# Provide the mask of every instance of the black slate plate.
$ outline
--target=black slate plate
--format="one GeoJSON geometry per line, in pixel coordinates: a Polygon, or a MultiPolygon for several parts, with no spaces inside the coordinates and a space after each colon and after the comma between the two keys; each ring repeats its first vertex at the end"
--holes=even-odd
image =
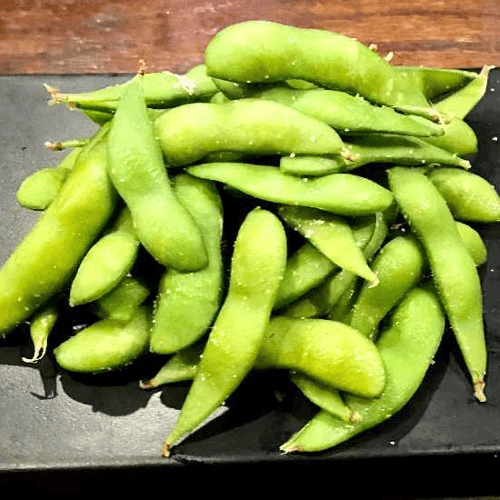
{"type": "MultiPolygon", "coordinates": [[[[144,391],[137,386],[138,377],[154,373],[160,361],[156,357],[147,358],[131,369],[105,377],[81,377],[59,372],[49,356],[37,365],[28,365],[20,359],[30,353],[27,331],[22,328],[0,341],[0,473],[104,470],[108,471],[156,469],[178,471],[189,464],[200,464],[229,471],[235,466],[245,466],[247,471],[280,471],[280,475],[300,466],[300,471],[343,471],[352,467],[371,476],[398,465],[418,463],[427,473],[427,483],[438,477],[454,477],[455,484],[484,485],[484,476],[480,479],[485,466],[495,464],[500,449],[500,293],[500,228],[497,224],[479,227],[488,247],[489,261],[481,268],[484,296],[486,331],[489,349],[489,368],[486,390],[488,402],[480,405],[473,399],[470,384],[452,336],[448,331],[438,355],[421,388],[405,409],[385,424],[329,451],[312,455],[281,455],[277,447],[315,412],[282,376],[252,375],[227,403],[227,411],[222,411],[208,424],[176,447],[174,459],[167,460],[160,458],[160,445],[173,423],[188,386],[179,384],[155,391],[144,391]],[[455,459],[468,467],[468,476],[455,476],[455,459]]],[[[17,243],[32,225],[37,215],[16,205],[15,193],[22,180],[38,168],[54,164],[60,153],[48,152],[43,144],[49,140],[61,140],[90,135],[97,127],[84,117],[61,106],[49,107],[44,82],[68,91],[93,89],[124,80],[129,77],[104,75],[60,76],[0,76],[0,148],[0,264],[4,262],[17,243]]],[[[479,153],[472,159],[473,169],[500,187],[500,71],[492,70],[487,95],[467,119],[479,136],[479,153]]],[[[424,484],[417,481],[411,491],[424,484]]]]}

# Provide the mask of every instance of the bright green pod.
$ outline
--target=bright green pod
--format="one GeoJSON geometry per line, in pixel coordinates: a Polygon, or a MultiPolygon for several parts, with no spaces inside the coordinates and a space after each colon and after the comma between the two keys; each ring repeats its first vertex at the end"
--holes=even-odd
{"type": "Polygon", "coordinates": [[[393,313],[389,324],[380,335],[376,345],[384,364],[386,373],[386,382],[383,392],[378,398],[368,399],[349,394],[345,395],[345,401],[349,408],[360,416],[359,421],[346,423],[322,410],[280,446],[280,450],[287,453],[294,452],[317,452],[331,448],[387,420],[405,406],[420,386],[440,344],[445,329],[445,319],[438,296],[430,287],[416,287],[409,292],[393,313]]]}
{"type": "Polygon", "coordinates": [[[232,256],[228,291],[212,327],[193,381],[174,426],[170,431],[163,445],[162,452],[164,456],[169,456],[172,445],[203,423],[234,391],[252,368],[260,348],[286,264],[287,250],[287,240],[285,230],[280,220],[269,211],[259,208],[255,208],[247,214],[240,227],[234,243],[234,250],[232,256]]]}
{"type": "Polygon", "coordinates": [[[340,391],[301,372],[295,371],[290,372],[290,379],[299,389],[307,399],[323,410],[345,422],[356,422],[360,416],[357,413],[352,411],[346,404],[340,391]]]}
{"type": "MultiPolygon", "coordinates": [[[[339,268],[336,265],[310,242],[307,240],[288,258],[284,276],[279,288],[278,295],[274,306],[274,310],[278,310],[293,302],[317,286],[339,268]]],[[[352,224],[352,231],[357,244],[360,248],[364,248],[372,236],[376,224],[377,215],[368,216],[357,218],[352,224]]]]}
{"type": "Polygon", "coordinates": [[[280,169],[289,174],[298,175],[324,175],[337,172],[348,172],[369,164],[393,164],[413,166],[440,165],[457,167],[465,169],[470,169],[470,162],[447,150],[437,147],[422,139],[416,137],[396,136],[376,134],[358,136],[343,140],[347,152],[342,156],[319,156],[315,157],[303,155],[283,156],[280,161],[280,169]]]}
{"type": "Polygon", "coordinates": [[[56,299],[48,301],[49,302],[37,310],[29,321],[30,337],[33,344],[33,354],[31,358],[23,357],[22,360],[27,363],[36,363],[44,357],[47,350],[48,343],[48,339],[60,315],[60,313],[57,301],[56,299]]]}
{"type": "Polygon", "coordinates": [[[105,318],[118,320],[124,322],[128,322],[132,317],[140,305],[143,304],[150,294],[151,290],[144,281],[132,275],[128,275],[110,291],[92,303],[90,304],[91,312],[101,319],[105,318]]]}
{"type": "Polygon", "coordinates": [[[432,182],[422,171],[404,167],[393,167],[388,170],[389,185],[404,216],[424,247],[431,271],[453,331],[473,384],[475,397],[480,401],[486,401],[483,390],[487,361],[487,353],[485,340],[481,282],[476,266],[464,242],[461,238],[452,215],[445,200],[432,182]]]}
{"type": "Polygon", "coordinates": [[[123,207],[120,211],[110,228],[96,240],[83,258],[79,265],[70,287],[69,302],[72,307],[95,301],[115,288],[118,284],[130,271],[135,263],[139,249],[139,242],[134,228],[130,211],[127,207],[123,207]]]}
{"type": "Polygon", "coordinates": [[[231,25],[218,32],[207,45],[204,56],[208,74],[213,77],[240,83],[251,82],[270,83],[292,79],[305,80],[326,88],[344,91],[354,95],[361,95],[371,102],[395,107],[413,113],[419,113],[429,116],[436,116],[421,89],[404,73],[396,70],[381,56],[357,40],[331,31],[315,29],[304,29],[269,21],[248,21],[231,25]]]}
{"type": "MultiPolygon", "coordinates": [[[[340,269],[328,277],[316,287],[281,310],[280,314],[288,317],[299,318],[311,318],[326,316],[341,298],[351,294],[357,286],[359,276],[346,269],[340,269]]],[[[367,243],[363,246],[362,251],[367,262],[370,262],[373,257],[382,245],[387,235],[388,229],[388,224],[384,213],[377,213],[372,233],[367,243]]]]}
{"type": "Polygon", "coordinates": [[[477,152],[478,144],[478,139],[474,130],[464,119],[480,101],[484,95],[488,81],[488,78],[491,67],[486,65],[479,74],[466,85],[446,96],[434,104],[435,108],[440,111],[451,116],[450,122],[446,124],[445,133],[438,137],[432,137],[426,138],[426,142],[456,154],[463,157],[477,152]]]}
{"type": "Polygon", "coordinates": [[[201,229],[208,255],[208,264],[203,269],[189,273],[179,272],[174,269],[167,269],[160,279],[154,307],[153,322],[149,350],[158,354],[171,354],[198,340],[209,328],[220,306],[222,297],[223,277],[222,246],[223,208],[219,194],[213,183],[185,174],[178,174],[174,180],[174,190],[179,200],[186,206],[201,229]]]}
{"type": "Polygon", "coordinates": [[[461,238],[464,242],[476,266],[480,266],[487,261],[488,254],[488,250],[484,241],[480,233],[475,229],[469,225],[460,221],[456,221],[456,226],[461,238]]]}
{"type": "Polygon", "coordinates": [[[348,325],[324,319],[307,318],[309,319],[290,318],[278,315],[272,318],[268,326],[255,363],[254,369],[283,369],[299,371],[336,389],[365,397],[379,397],[385,385],[385,370],[378,351],[374,343],[348,325]]]}
{"type": "Polygon", "coordinates": [[[242,99],[219,104],[209,103],[194,103],[176,107],[165,112],[154,121],[155,135],[161,145],[167,166],[173,167],[189,165],[204,159],[210,154],[227,151],[249,154],[268,155],[297,153],[318,154],[340,154],[344,145],[338,134],[327,124],[284,105],[270,101],[255,99],[242,99]]]}
{"type": "Polygon", "coordinates": [[[393,197],[390,191],[377,183],[361,176],[347,173],[332,174],[309,179],[285,174],[279,168],[246,163],[218,162],[220,163],[207,163],[189,167],[186,171],[195,176],[220,182],[255,198],[287,205],[305,206],[320,209],[340,215],[351,216],[361,216],[373,214],[387,209],[393,203],[393,197]]]}
{"type": "Polygon", "coordinates": [[[47,167],[36,171],[25,179],[21,184],[16,193],[16,199],[20,206],[33,210],[45,210],[60,192],[62,186],[69,174],[73,169],[80,151],[78,148],[73,150],[62,159],[56,167],[47,167]]]}
{"type": "Polygon", "coordinates": [[[151,318],[151,310],[146,306],[140,306],[130,321],[126,322],[109,318],[101,319],[79,331],[74,335],[57,346],[54,350],[54,354],[57,364],[62,368],[69,371],[83,373],[96,373],[121,368],[135,360],[147,350],[151,318]]]}
{"type": "Polygon", "coordinates": [[[479,76],[473,71],[463,70],[451,68],[446,68],[419,66],[409,66],[401,65],[395,67],[396,71],[403,73],[413,80],[415,85],[420,86],[422,92],[430,102],[434,102],[442,96],[453,94],[476,79],[479,76]]]}
{"type": "Polygon", "coordinates": [[[207,265],[207,255],[200,229],[189,212],[176,197],[164,164],[160,145],[155,137],[152,123],[148,116],[140,77],[136,77],[126,88],[111,124],[108,146],[109,175],[116,189],[130,210],[134,226],[138,239],[155,260],[162,265],[185,271],[198,270],[207,265]]]}
{"type": "MultiPolygon", "coordinates": [[[[316,393],[317,397],[327,398],[325,393],[322,397],[320,392],[346,390],[368,397],[374,397],[379,394],[384,385],[384,369],[377,350],[372,342],[348,325],[324,319],[307,319],[287,318],[278,314],[273,316],[266,326],[257,357],[251,369],[256,371],[269,370],[284,370],[302,375],[310,380],[308,393],[316,393]]],[[[142,388],[154,388],[165,384],[193,380],[204,356],[204,342],[198,342],[181,350],[168,359],[162,368],[150,380],[141,383],[142,388]]],[[[330,395],[330,405],[335,395],[330,395]]]]}
{"type": "Polygon", "coordinates": [[[463,171],[451,168],[436,168],[430,170],[427,175],[432,182],[444,198],[455,219],[472,222],[489,223],[500,221],[500,197],[495,187],[484,178],[478,174],[468,171],[463,171]]]}
{"type": "Polygon", "coordinates": [[[97,135],[94,141],[83,149],[73,170],[57,196],[18,245],[0,270],[0,335],[9,332],[32,315],[35,311],[69,283],[81,260],[111,217],[118,201],[117,193],[108,177],[107,164],[106,144],[103,136],[107,135],[105,129],[97,135]]]}
{"type": "Polygon", "coordinates": [[[350,222],[346,218],[320,210],[308,207],[285,205],[278,208],[278,215],[291,227],[297,231],[341,269],[345,269],[361,277],[369,282],[371,286],[377,286],[378,278],[368,264],[362,250],[356,241],[350,222]]]}
{"type": "MultiPolygon", "coordinates": [[[[163,109],[198,100],[207,100],[218,90],[211,78],[207,76],[205,66],[201,64],[194,67],[182,76],[168,71],[142,73],[145,99],[147,107],[163,109]]],[[[69,107],[82,109],[90,118],[100,122],[107,116],[99,113],[112,113],[117,110],[118,103],[125,90],[134,78],[124,83],[116,84],[92,91],[77,93],[62,93],[57,89],[46,86],[51,96],[50,105],[64,103],[69,107]]]]}
{"type": "Polygon", "coordinates": [[[171,356],[166,362],[158,371],[154,376],[147,380],[141,380],[138,385],[143,389],[153,389],[168,384],[182,382],[189,382],[193,380],[195,376],[205,344],[204,342],[196,342],[180,350],[171,356]]]}
{"type": "Polygon", "coordinates": [[[410,290],[420,281],[426,268],[425,256],[420,244],[412,234],[406,234],[394,238],[383,245],[371,264],[372,268],[379,278],[379,285],[375,288],[371,288],[363,284],[353,305],[349,324],[373,341],[378,333],[379,324],[404,296],[410,290]]]}
{"type": "Polygon", "coordinates": [[[490,72],[493,66],[484,66],[479,74],[460,89],[456,90],[435,103],[434,106],[438,109],[443,112],[449,113],[456,118],[463,119],[469,114],[482,99],[486,91],[490,72]]]}
{"type": "Polygon", "coordinates": [[[443,125],[427,120],[416,121],[410,116],[397,112],[392,107],[375,105],[358,95],[353,95],[340,91],[324,89],[302,90],[280,85],[259,91],[251,92],[248,97],[263,99],[281,103],[324,122],[336,130],[340,135],[345,136],[376,133],[381,134],[393,134],[425,137],[444,134],[443,125]]]}

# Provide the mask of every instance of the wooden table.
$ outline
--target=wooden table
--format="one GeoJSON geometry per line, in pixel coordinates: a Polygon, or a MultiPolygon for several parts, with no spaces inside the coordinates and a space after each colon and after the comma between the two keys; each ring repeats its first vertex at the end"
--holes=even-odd
{"type": "Polygon", "coordinates": [[[251,19],[267,19],[303,27],[324,28],[355,37],[367,44],[376,44],[381,53],[394,52],[393,63],[466,68],[478,68],[485,64],[500,65],[500,0],[414,0],[406,2],[398,0],[151,0],[3,0],[0,4],[0,74],[131,73],[137,70],[141,59],[145,60],[148,70],[168,70],[181,72],[202,60],[204,48],[215,33],[228,24],[251,19]]]}

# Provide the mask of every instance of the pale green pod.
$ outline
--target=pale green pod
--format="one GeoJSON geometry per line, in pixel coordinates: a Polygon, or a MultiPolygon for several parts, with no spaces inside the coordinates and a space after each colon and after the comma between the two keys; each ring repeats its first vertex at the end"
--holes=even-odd
{"type": "Polygon", "coordinates": [[[368,399],[349,394],[344,395],[346,404],[361,417],[355,422],[343,422],[322,409],[299,430],[280,446],[280,450],[287,453],[294,452],[316,452],[328,449],[348,440],[354,436],[374,427],[387,420],[402,409],[420,386],[440,344],[444,331],[445,319],[438,296],[431,288],[417,287],[409,292],[393,313],[390,324],[382,332],[376,346],[384,363],[386,374],[386,384],[380,397],[368,399]]]}
{"type": "Polygon", "coordinates": [[[297,153],[320,154],[341,154],[343,142],[337,133],[325,123],[278,103],[256,99],[242,99],[218,104],[210,103],[191,103],[168,110],[154,121],[154,131],[162,149],[166,165],[170,167],[186,166],[200,161],[212,154],[227,151],[249,154],[268,155],[297,153]]]}
{"type": "Polygon", "coordinates": [[[206,163],[186,168],[188,172],[195,176],[220,182],[255,198],[282,204],[317,208],[340,215],[351,216],[361,216],[373,214],[387,209],[393,202],[393,197],[390,191],[376,182],[358,175],[346,173],[337,173],[314,178],[301,178],[283,173],[279,168],[256,164],[223,162],[225,163],[206,163]]]}
{"type": "Polygon", "coordinates": [[[148,306],[140,306],[130,321],[126,322],[109,318],[101,319],[81,330],[58,346],[54,350],[55,359],[60,367],[69,371],[84,373],[94,373],[121,368],[135,360],[147,350],[151,319],[151,312],[148,306]]]}
{"type": "Polygon", "coordinates": [[[288,225],[298,232],[333,262],[340,268],[345,269],[369,281],[371,286],[376,286],[378,282],[377,276],[372,270],[368,264],[362,250],[356,241],[350,222],[345,218],[313,208],[286,205],[278,207],[278,213],[288,225]]]}
{"type": "Polygon", "coordinates": [[[280,220],[269,211],[256,207],[246,215],[236,237],[231,263],[229,287],[225,298],[212,327],[193,381],[175,424],[164,441],[162,452],[164,456],[169,456],[172,445],[203,423],[234,391],[252,368],[260,348],[286,264],[287,250],[287,242],[285,230],[280,220]]]}
{"type": "Polygon", "coordinates": [[[222,241],[223,219],[223,208],[219,194],[213,183],[185,174],[178,174],[174,180],[174,190],[177,197],[188,209],[201,230],[208,256],[208,264],[203,269],[187,273],[168,268],[161,276],[155,301],[150,346],[150,351],[159,354],[171,354],[198,340],[209,328],[221,304],[223,283],[222,241]]]}
{"type": "Polygon", "coordinates": [[[125,207],[120,212],[111,228],[95,241],[80,263],[71,284],[69,302],[71,306],[80,305],[95,301],[115,288],[118,284],[130,271],[136,260],[139,248],[139,241],[136,234],[129,208],[125,207]]]}

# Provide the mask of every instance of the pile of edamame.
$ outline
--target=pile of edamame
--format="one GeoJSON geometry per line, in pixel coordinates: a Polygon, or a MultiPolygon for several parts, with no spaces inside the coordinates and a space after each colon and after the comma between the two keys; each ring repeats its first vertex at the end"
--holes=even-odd
{"type": "Polygon", "coordinates": [[[183,75],[142,70],[124,83],[88,92],[66,94],[48,86],[52,103],[79,110],[99,126],[92,137],[57,144],[69,152],[57,166],[38,170],[21,184],[16,198],[23,207],[40,212],[38,220],[0,270],[0,335],[5,335],[22,326],[29,334],[34,356],[23,361],[35,364],[50,350],[62,371],[94,373],[121,369],[148,355],[164,360],[163,366],[151,379],[139,381],[139,391],[183,381],[190,386],[174,427],[168,430],[160,452],[167,458],[178,442],[201,426],[253,371],[281,370],[317,409],[316,415],[281,446],[282,453],[324,451],[386,420],[405,406],[422,382],[448,327],[453,331],[477,403],[486,403],[487,358],[479,267],[487,261],[487,249],[475,225],[500,221],[500,198],[494,186],[473,171],[470,160],[478,146],[477,136],[465,119],[485,93],[490,67],[475,71],[391,65],[389,59],[356,40],[327,30],[303,29],[267,21],[248,21],[225,27],[207,44],[203,62],[183,75]],[[93,319],[79,331],[71,331],[55,346],[50,341],[63,311],[86,307],[93,319]]]}

